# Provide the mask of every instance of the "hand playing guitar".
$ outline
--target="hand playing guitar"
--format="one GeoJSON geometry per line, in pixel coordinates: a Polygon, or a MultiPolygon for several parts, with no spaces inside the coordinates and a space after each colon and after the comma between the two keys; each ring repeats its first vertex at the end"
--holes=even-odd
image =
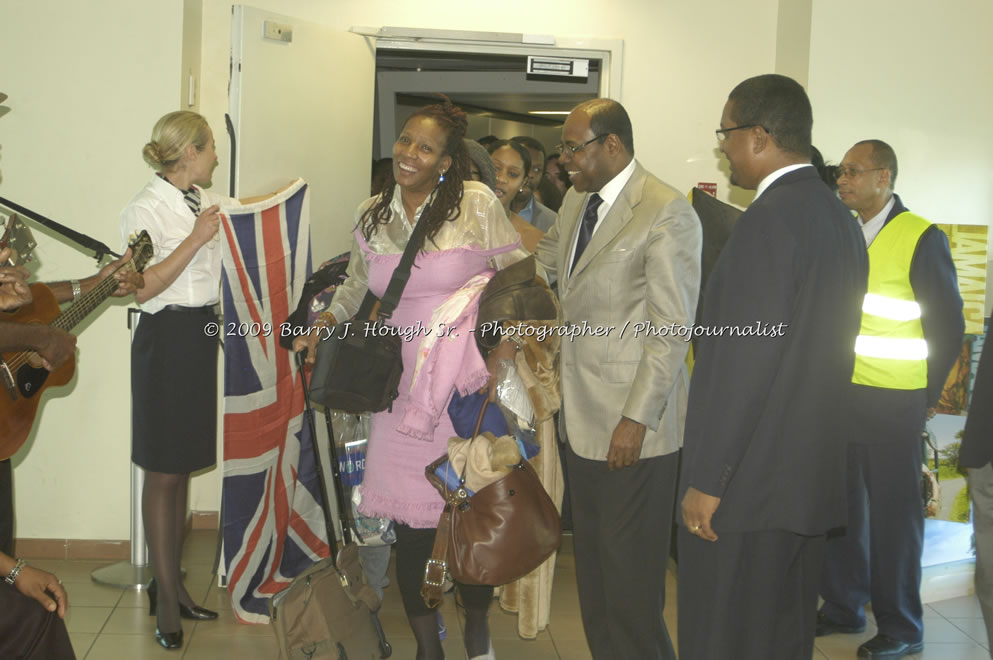
{"type": "Polygon", "coordinates": [[[49,371],[53,371],[75,354],[77,340],[75,336],[50,325],[38,325],[39,340],[36,350],[42,366],[49,371]]]}
{"type": "Polygon", "coordinates": [[[144,279],[142,273],[135,271],[132,264],[122,268],[132,258],[132,249],[128,248],[121,258],[103,267],[96,276],[99,283],[113,272],[119,287],[110,295],[114,297],[121,297],[133,294],[139,289],[144,288],[144,279]]]}
{"type": "MultiPolygon", "coordinates": [[[[0,266],[0,309],[5,311],[15,309],[31,302],[32,296],[26,281],[28,274],[27,270],[20,266],[0,266]]],[[[0,253],[0,264],[7,263],[10,256],[10,248],[4,248],[0,253]]]]}

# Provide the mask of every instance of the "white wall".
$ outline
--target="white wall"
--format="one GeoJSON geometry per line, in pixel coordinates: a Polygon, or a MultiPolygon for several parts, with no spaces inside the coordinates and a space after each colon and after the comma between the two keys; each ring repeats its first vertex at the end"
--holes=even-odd
{"type": "MultiPolygon", "coordinates": [[[[861,139],[879,138],[892,145],[900,162],[896,190],[909,208],[934,222],[990,225],[993,218],[993,130],[990,109],[993,105],[993,44],[988,31],[993,22],[993,4],[980,0],[958,3],[952,13],[946,5],[920,0],[813,0],[810,58],[809,91],[814,110],[814,142],[827,160],[839,163],[850,146],[861,139]]],[[[993,296],[987,294],[987,316],[993,296]]]]}
{"type": "MultiPolygon", "coordinates": [[[[182,3],[153,0],[105,0],[99,3],[78,3],[59,0],[1,1],[0,18],[4,34],[0,42],[0,91],[7,93],[10,112],[0,117],[1,195],[99,239],[115,250],[120,247],[119,212],[151,174],[139,155],[155,120],[166,111],[176,109],[182,42],[182,3]]],[[[129,337],[124,304],[105,305],[79,336],[79,358],[76,379],[47,398],[28,444],[13,458],[18,537],[113,539],[128,538],[130,441],[129,337]]],[[[35,229],[39,280],[59,280],[94,273],[94,261],[79,251],[35,229]]]]}
{"type": "MultiPolygon", "coordinates": [[[[116,244],[118,212],[149,175],[138,155],[154,120],[179,106],[176,90],[182,75],[182,3],[153,0],[108,0],[98,5],[39,0],[28,3],[0,0],[5,36],[0,42],[0,60],[7,63],[0,85],[15,110],[0,119],[4,177],[0,191],[116,244]]],[[[497,13],[477,1],[401,3],[390,0],[257,0],[251,5],[346,30],[354,24],[536,33],[624,40],[624,70],[621,99],[633,118],[637,156],[654,173],[684,191],[699,181],[717,181],[722,198],[728,195],[727,179],[720,170],[713,135],[728,91],[743,78],[773,70],[776,58],[778,0],[747,0],[732,7],[719,0],[661,3],[654,0],[617,0],[607,9],[602,0],[551,1],[507,0],[497,13]]],[[[80,375],[71,395],[48,401],[34,446],[14,459],[19,536],[123,539],[128,537],[128,337],[122,308],[113,307],[80,337],[80,375]]],[[[199,107],[215,130],[221,164],[215,171],[215,187],[227,190],[227,139],[222,128],[226,109],[230,36],[230,0],[203,0],[199,107]]],[[[74,276],[90,271],[92,263],[71,249],[47,240],[41,251],[43,279],[74,276]]],[[[220,470],[195,479],[190,503],[194,509],[218,509],[220,470]]],[[[352,154],[328,154],[351,168],[352,154]]],[[[372,153],[358,155],[364,165],[372,153]]]]}

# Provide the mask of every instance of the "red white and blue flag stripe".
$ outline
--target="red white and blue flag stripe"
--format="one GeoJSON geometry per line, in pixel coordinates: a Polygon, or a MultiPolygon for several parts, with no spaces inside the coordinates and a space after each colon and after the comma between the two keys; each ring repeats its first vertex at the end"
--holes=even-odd
{"type": "Polygon", "coordinates": [[[298,179],[290,188],[260,203],[222,209],[223,274],[222,285],[224,358],[223,465],[222,513],[224,567],[234,612],[242,622],[269,623],[267,601],[314,561],[329,554],[309,427],[305,422],[303,392],[292,354],[278,345],[279,327],[295,307],[311,270],[308,185],[298,179]]]}

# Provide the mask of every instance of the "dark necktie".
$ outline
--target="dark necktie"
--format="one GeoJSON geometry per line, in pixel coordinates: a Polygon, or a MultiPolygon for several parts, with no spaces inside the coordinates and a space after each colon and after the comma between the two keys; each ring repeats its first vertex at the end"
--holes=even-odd
{"type": "Polygon", "coordinates": [[[597,193],[593,193],[589,199],[582,219],[577,240],[572,268],[574,268],[590,241],[597,222],[597,211],[604,200],[597,193]]]}

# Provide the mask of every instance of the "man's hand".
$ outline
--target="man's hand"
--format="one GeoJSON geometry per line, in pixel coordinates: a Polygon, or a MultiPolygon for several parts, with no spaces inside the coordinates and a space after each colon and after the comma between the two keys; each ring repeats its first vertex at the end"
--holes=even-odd
{"type": "Polygon", "coordinates": [[[608,469],[612,471],[633,465],[639,460],[642,446],[646,431],[646,426],[622,416],[612,435],[607,455],[608,469]]]}
{"type": "MultiPolygon", "coordinates": [[[[0,310],[13,310],[31,302],[32,296],[27,282],[28,272],[25,268],[18,266],[0,266],[0,310]]],[[[0,264],[5,263],[10,256],[10,248],[4,248],[0,253],[0,264]]]]}
{"type": "Polygon", "coordinates": [[[38,325],[39,333],[38,346],[36,350],[41,359],[42,366],[51,372],[60,366],[67,360],[74,355],[76,348],[76,337],[62,330],[49,325],[38,325]]]}
{"type": "Polygon", "coordinates": [[[720,503],[720,498],[706,494],[690,486],[683,499],[681,505],[684,524],[689,532],[705,540],[716,541],[718,537],[711,527],[711,520],[720,503]]]}
{"type": "Polygon", "coordinates": [[[97,275],[97,283],[102,281],[113,273],[118,285],[117,289],[110,295],[116,297],[121,297],[133,294],[136,290],[144,288],[144,279],[141,273],[136,272],[132,267],[124,265],[132,258],[132,249],[128,248],[121,258],[103,267],[97,275]]]}
{"type": "Polygon", "coordinates": [[[37,600],[48,612],[56,612],[60,618],[64,617],[68,603],[67,594],[62,584],[55,575],[27,565],[20,571],[13,585],[24,595],[37,600]]]}
{"type": "Polygon", "coordinates": [[[929,420],[933,419],[936,416],[937,412],[936,407],[928,407],[926,413],[926,419],[929,420]]]}

